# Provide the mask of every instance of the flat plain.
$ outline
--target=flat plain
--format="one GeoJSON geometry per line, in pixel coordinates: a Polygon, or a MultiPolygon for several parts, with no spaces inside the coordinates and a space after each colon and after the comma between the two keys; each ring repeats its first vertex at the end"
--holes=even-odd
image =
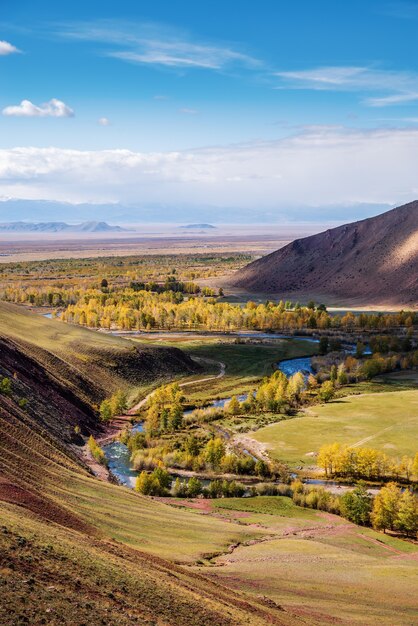
{"type": "Polygon", "coordinates": [[[286,461],[292,466],[312,466],[313,457],[322,445],[335,442],[356,447],[362,446],[380,449],[389,456],[398,457],[405,455],[414,456],[416,446],[416,434],[418,426],[418,390],[375,393],[340,398],[327,404],[312,407],[302,413],[296,418],[267,426],[250,435],[266,446],[271,456],[286,461]]]}

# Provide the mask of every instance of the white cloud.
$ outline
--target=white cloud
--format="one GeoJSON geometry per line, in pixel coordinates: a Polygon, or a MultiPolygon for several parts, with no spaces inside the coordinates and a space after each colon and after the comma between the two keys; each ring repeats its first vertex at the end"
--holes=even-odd
{"type": "Polygon", "coordinates": [[[8,42],[3,40],[0,40],[0,56],[6,56],[15,53],[19,53],[20,51],[15,46],[8,42]]]}
{"type": "Polygon", "coordinates": [[[99,125],[106,127],[110,125],[111,124],[110,120],[106,117],[100,117],[98,121],[99,125]]]}
{"type": "Polygon", "coordinates": [[[188,115],[193,115],[197,114],[198,111],[196,109],[185,107],[179,109],[179,112],[188,115]]]}
{"type": "Polygon", "coordinates": [[[102,20],[95,23],[80,23],[69,26],[59,34],[64,36],[83,40],[100,42],[105,48],[102,53],[108,56],[132,63],[185,69],[196,68],[215,70],[220,70],[235,64],[252,67],[259,65],[259,61],[248,55],[226,46],[195,42],[189,35],[172,28],[160,24],[144,23],[130,23],[102,20]],[[117,49],[109,50],[110,46],[117,49]]]}
{"type": "Polygon", "coordinates": [[[36,105],[28,100],[22,100],[20,104],[8,106],[2,110],[3,115],[8,116],[33,117],[70,117],[74,116],[74,111],[67,105],[63,102],[57,99],[52,99],[49,101],[40,105],[36,105]]]}
{"type": "Polygon", "coordinates": [[[358,203],[401,204],[418,196],[416,172],[416,155],[418,151],[418,128],[384,129],[369,131],[321,127],[310,128],[281,140],[260,142],[179,152],[145,153],[122,150],[87,151],[26,147],[0,150],[0,196],[85,202],[162,203],[172,207],[176,203],[188,203],[198,206],[203,202],[216,206],[275,210],[284,209],[296,217],[301,206],[339,206],[358,203]]]}
{"type": "Polygon", "coordinates": [[[385,106],[405,103],[418,100],[418,74],[413,72],[391,71],[358,66],[326,66],[316,68],[292,71],[275,72],[275,76],[282,80],[278,88],[287,88],[344,91],[356,91],[365,93],[377,92],[382,94],[376,97],[368,97],[363,101],[370,106],[385,106]]]}

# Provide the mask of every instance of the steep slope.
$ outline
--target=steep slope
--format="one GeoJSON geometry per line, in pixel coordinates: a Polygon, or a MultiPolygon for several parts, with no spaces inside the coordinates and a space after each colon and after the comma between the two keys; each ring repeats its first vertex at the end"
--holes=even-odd
{"type": "Polygon", "coordinates": [[[418,200],[375,217],[341,226],[316,235],[294,241],[283,248],[252,263],[240,271],[231,279],[230,284],[250,291],[280,294],[296,298],[310,297],[329,298],[347,303],[368,304],[380,304],[414,306],[418,304],[418,200]]]}
{"type": "Polygon", "coordinates": [[[30,312],[21,307],[0,301],[0,337],[19,348],[28,357],[35,358],[38,363],[42,365],[52,378],[62,383],[68,391],[76,392],[87,402],[96,403],[118,388],[123,388],[135,394],[135,388],[143,387],[159,379],[193,373],[199,370],[199,366],[179,349],[142,346],[129,340],[48,319],[30,312]]]}

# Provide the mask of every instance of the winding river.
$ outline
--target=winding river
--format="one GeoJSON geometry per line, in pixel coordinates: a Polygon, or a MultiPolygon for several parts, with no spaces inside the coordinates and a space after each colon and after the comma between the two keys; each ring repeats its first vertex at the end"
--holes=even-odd
{"type": "MultiPolygon", "coordinates": [[[[130,461],[130,452],[126,445],[117,440],[103,446],[110,470],[120,483],[131,488],[134,487],[136,478],[138,474],[132,467],[130,461]]],[[[298,357],[300,358],[288,359],[277,363],[277,368],[289,377],[298,372],[302,372],[306,376],[313,372],[311,357],[298,357]]],[[[319,340],[311,337],[299,336],[294,337],[287,335],[271,333],[259,333],[261,332],[247,333],[236,333],[239,337],[246,338],[280,338],[292,339],[314,343],[319,343],[319,340]]],[[[331,481],[327,481],[319,479],[306,479],[304,482],[311,484],[324,486],[331,490],[342,490],[347,488],[331,481]]],[[[223,407],[232,399],[229,397],[212,401],[208,406],[211,407],[223,407]]],[[[138,422],[132,428],[132,432],[143,432],[143,422],[138,422]]],[[[354,353],[357,348],[353,345],[346,345],[344,349],[345,353],[354,353]]],[[[243,394],[237,397],[240,402],[244,401],[248,396],[248,394],[243,394]]],[[[371,354],[370,348],[366,346],[365,354],[371,354]]],[[[192,410],[185,410],[184,415],[192,414],[192,410]]],[[[250,452],[244,450],[248,455],[253,456],[250,452]]],[[[225,333],[214,333],[220,335],[225,336],[225,333]]]]}
{"type": "MultiPolygon", "coordinates": [[[[121,442],[117,440],[102,446],[108,462],[109,469],[121,484],[133,488],[138,473],[132,467],[130,461],[131,454],[128,448],[121,442]]],[[[301,358],[289,359],[277,363],[277,368],[282,371],[289,377],[299,371],[307,374],[312,372],[311,357],[303,357],[301,358]]],[[[281,338],[292,339],[314,343],[318,343],[319,340],[309,337],[302,336],[290,337],[286,335],[273,333],[247,332],[235,334],[242,338],[268,338],[273,339],[281,338]]],[[[223,408],[232,398],[226,398],[214,400],[207,407],[215,407],[223,408]]],[[[139,432],[143,431],[143,422],[138,422],[132,428],[132,432],[139,432]]],[[[243,394],[236,397],[240,402],[245,401],[249,394],[243,394]]],[[[184,413],[185,416],[193,412],[187,409],[184,413]]],[[[251,456],[251,452],[243,451],[251,456]]],[[[218,334],[225,336],[224,332],[218,334]]]]}

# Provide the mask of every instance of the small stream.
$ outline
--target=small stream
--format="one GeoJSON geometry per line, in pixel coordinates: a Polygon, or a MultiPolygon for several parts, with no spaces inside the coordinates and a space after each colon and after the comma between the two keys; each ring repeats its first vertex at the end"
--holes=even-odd
{"type": "MultiPolygon", "coordinates": [[[[133,489],[138,472],[133,469],[130,462],[130,458],[131,454],[127,446],[117,440],[103,446],[110,470],[120,483],[133,489]]],[[[313,372],[311,357],[299,357],[301,358],[288,359],[277,363],[277,368],[281,371],[288,377],[293,375],[298,372],[302,372],[306,376],[313,372]]],[[[306,479],[302,481],[308,484],[324,486],[332,490],[343,489],[347,489],[347,486],[343,486],[336,482],[318,479],[306,479]]],[[[239,337],[251,338],[255,337],[264,338],[290,338],[288,335],[269,333],[261,333],[239,333],[239,337]]],[[[204,408],[216,407],[223,408],[231,399],[231,397],[214,400],[204,408]]],[[[310,337],[300,336],[290,337],[297,340],[308,341],[314,343],[319,343],[319,340],[310,337]]],[[[138,422],[132,428],[132,433],[144,431],[144,422],[138,422]]],[[[348,353],[355,353],[356,349],[355,345],[347,344],[343,350],[348,353]]],[[[241,402],[247,399],[248,394],[243,394],[236,397],[241,402]]],[[[370,346],[366,346],[365,354],[371,354],[370,346]]],[[[257,460],[248,450],[242,450],[246,454],[257,460]]],[[[184,411],[185,416],[190,415],[194,409],[184,411]]],[[[218,333],[224,336],[226,333],[218,333]]]]}

